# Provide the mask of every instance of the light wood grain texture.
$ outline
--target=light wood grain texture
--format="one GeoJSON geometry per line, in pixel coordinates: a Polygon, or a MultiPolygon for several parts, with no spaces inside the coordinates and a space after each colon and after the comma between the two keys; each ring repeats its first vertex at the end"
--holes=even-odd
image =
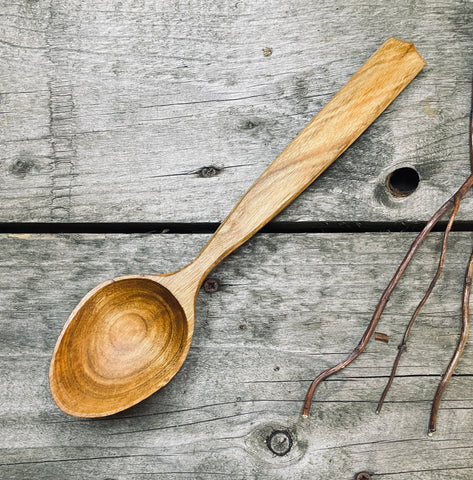
{"type": "Polygon", "coordinates": [[[374,413],[406,322],[433,274],[442,236],[433,233],[409,268],[380,323],[379,330],[390,335],[390,343],[371,342],[366,352],[350,367],[321,387],[311,419],[299,418],[306,389],[315,373],[346,356],[360,336],[384,287],[415,235],[408,233],[260,235],[218,266],[213,274],[222,287],[212,295],[202,291],[197,302],[198,321],[188,360],[170,384],[129,411],[104,419],[74,419],[60,412],[52,400],[48,388],[48,364],[58,328],[81,295],[104,278],[139,271],[171,270],[191,261],[209,236],[179,235],[116,236],[96,235],[0,237],[0,326],[2,333],[2,354],[0,358],[0,459],[0,477],[15,480],[30,478],[112,478],[119,480],[154,478],[321,479],[352,480],[361,469],[373,472],[376,480],[470,478],[473,471],[470,440],[473,433],[473,351],[468,344],[440,408],[437,434],[432,439],[426,436],[430,405],[441,374],[449,360],[459,335],[462,274],[471,249],[471,233],[452,233],[444,274],[416,326],[389,398],[381,415],[374,413]],[[266,447],[266,437],[275,429],[288,429],[295,442],[289,454],[277,458],[266,447]]]}
{"type": "Polygon", "coordinates": [[[174,273],[144,277],[140,275],[121,277],[102,283],[86,295],[70,315],[60,334],[51,360],[50,375],[51,392],[57,404],[64,412],[81,417],[99,417],[113,414],[131,407],[167,384],[181,367],[188,353],[194,329],[195,303],[198,291],[207,274],[224,258],[260,229],[296,197],[357,139],[361,134],[411,81],[426,64],[412,44],[391,38],[386,41],[274,161],[238,203],[196,259],[184,268],[174,273]]]}
{"type": "Polygon", "coordinates": [[[224,221],[193,265],[193,268],[203,268],[204,276],[223,258],[240,245],[282,210],[298,196],[350,146],[373,122],[425,66],[425,62],[415,49],[414,45],[391,37],[382,45],[345,85],[280,154],[242,198],[224,221]]]}
{"type": "MultiPolygon", "coordinates": [[[[241,196],[285,146],[389,35],[413,41],[428,63],[419,76],[354,145],[273,222],[342,226],[349,221],[373,228],[401,228],[400,223],[425,220],[468,176],[468,121],[473,54],[472,34],[473,3],[461,0],[319,1],[125,0],[113,3],[102,0],[0,0],[0,222],[221,222],[241,196]],[[386,177],[398,167],[413,166],[420,174],[420,187],[409,197],[395,199],[385,188],[386,177]],[[217,167],[208,178],[200,173],[208,166],[217,167]]],[[[374,480],[472,479],[472,350],[468,344],[440,408],[437,438],[425,436],[432,397],[457,341],[460,327],[459,291],[472,240],[471,232],[453,233],[445,273],[416,326],[383,414],[373,414],[408,318],[434,273],[440,238],[436,233],[426,243],[390,303],[378,329],[390,336],[389,345],[374,341],[356,363],[321,388],[309,424],[300,421],[301,401],[314,374],[345,357],[359,339],[378,297],[414,237],[408,234],[260,235],[211,273],[221,282],[220,291],[197,296],[197,324],[187,362],[169,385],[128,411],[104,419],[74,419],[59,412],[48,390],[48,366],[58,330],[84,293],[104,279],[127,273],[172,271],[190,262],[209,239],[208,235],[102,236],[97,235],[0,237],[0,477],[10,479],[213,479],[217,478],[285,480],[289,478],[352,480],[361,469],[375,473],[374,480]],[[295,445],[289,454],[278,458],[267,449],[266,438],[276,428],[290,431],[295,445]]],[[[473,198],[467,196],[458,220],[473,221],[473,198]]]]}
{"type": "MultiPolygon", "coordinates": [[[[426,219],[461,184],[469,169],[467,159],[467,132],[473,47],[471,33],[473,6],[470,2],[450,0],[382,2],[369,0],[307,2],[302,0],[233,3],[212,0],[159,2],[129,0],[112,5],[104,0],[46,0],[9,2],[1,0],[2,24],[0,50],[1,117],[0,182],[0,221],[16,222],[221,222],[239,198],[287,144],[389,35],[413,41],[429,65],[395,105],[371,127],[371,135],[360,139],[335,165],[275,221],[306,222],[393,222],[426,219]],[[400,200],[387,194],[383,184],[388,174],[402,165],[416,168],[422,179],[418,190],[411,196],[400,200]],[[211,178],[200,177],[201,168],[213,165],[220,170],[211,178]],[[272,46],[272,55],[265,58],[262,48],[272,46]]],[[[468,197],[458,219],[472,220],[473,202],[468,197]]]]}

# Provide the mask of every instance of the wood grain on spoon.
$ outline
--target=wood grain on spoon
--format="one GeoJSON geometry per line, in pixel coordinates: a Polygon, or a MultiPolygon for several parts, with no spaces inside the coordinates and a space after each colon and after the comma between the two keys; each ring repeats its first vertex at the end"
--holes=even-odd
{"type": "Polygon", "coordinates": [[[176,374],[187,356],[193,334],[195,301],[200,285],[209,272],[224,258],[249,238],[293,200],[339,156],[349,147],[421,70],[425,64],[413,44],[390,38],[377,51],[275,160],[241,199],[195,260],[180,271],[163,275],[130,275],[105,282],[88,293],[70,315],[57,341],[50,366],[50,385],[53,398],[62,410],[72,415],[86,417],[105,416],[125,409],[144,399],[163,386],[176,374]]]}
{"type": "Polygon", "coordinates": [[[240,200],[195,260],[181,271],[182,275],[168,277],[162,284],[168,285],[174,293],[183,291],[179,299],[182,303],[189,299],[189,292],[195,291],[195,284],[199,284],[220,261],[246,241],[297,197],[361,135],[422,69],[426,64],[415,48],[414,44],[391,38],[383,44],[345,85],[305,127],[262,174],[240,200]]]}

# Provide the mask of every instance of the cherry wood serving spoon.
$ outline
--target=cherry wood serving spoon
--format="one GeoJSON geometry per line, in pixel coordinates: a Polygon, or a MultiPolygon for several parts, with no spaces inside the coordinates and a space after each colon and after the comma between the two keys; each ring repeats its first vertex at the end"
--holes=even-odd
{"type": "Polygon", "coordinates": [[[58,406],[68,414],[81,417],[99,417],[119,412],[141,401],[168,383],[181,367],[187,355],[193,337],[195,304],[199,288],[209,272],[224,258],[248,239],[292,201],[350,146],[421,70],[425,63],[412,44],[390,37],[270,165],[237,204],[194,261],[179,271],[161,275],[127,275],[104,282],[89,292],[71,313],[57,341],[52,357],[49,374],[51,393],[58,406]]]}

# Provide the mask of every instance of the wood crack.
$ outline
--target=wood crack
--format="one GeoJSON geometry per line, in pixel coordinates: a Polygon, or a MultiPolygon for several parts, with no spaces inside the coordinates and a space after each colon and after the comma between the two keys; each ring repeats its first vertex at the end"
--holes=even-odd
{"type": "Polygon", "coordinates": [[[123,435],[137,433],[142,433],[154,431],[165,430],[184,427],[189,426],[211,423],[238,417],[244,417],[257,414],[264,413],[264,410],[259,410],[261,411],[248,412],[225,416],[217,417],[215,418],[192,422],[187,423],[183,423],[160,427],[140,429],[141,430],[136,430],[120,432],[115,432],[109,434],[113,436],[118,435],[123,435]]]}

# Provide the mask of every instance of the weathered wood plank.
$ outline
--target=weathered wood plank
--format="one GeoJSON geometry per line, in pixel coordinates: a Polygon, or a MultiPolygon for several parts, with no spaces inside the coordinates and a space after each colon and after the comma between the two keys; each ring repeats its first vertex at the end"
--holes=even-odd
{"type": "MultiPolygon", "coordinates": [[[[0,61],[1,105],[0,221],[5,222],[220,222],[238,199],[281,150],[390,34],[415,43],[429,66],[375,124],[320,180],[280,217],[277,221],[408,221],[424,219],[455,190],[468,173],[467,132],[471,73],[473,4],[457,0],[379,2],[374,0],[341,2],[272,1],[268,2],[161,1],[129,0],[112,5],[103,1],[21,0],[15,3],[1,1],[0,61]],[[386,176],[401,165],[415,167],[421,178],[420,188],[410,197],[396,200],[384,188],[386,176]],[[199,173],[204,166],[218,166],[219,174],[211,178],[202,178],[199,173]],[[264,56],[263,47],[272,47],[271,56],[264,56]]],[[[471,220],[472,200],[468,200],[459,218],[471,220]]]]}
{"type": "Polygon", "coordinates": [[[415,307],[435,268],[441,235],[429,238],[390,302],[378,330],[390,334],[391,343],[372,342],[361,359],[319,388],[311,419],[304,420],[299,416],[305,391],[316,372],[344,357],[358,341],[378,297],[414,235],[397,232],[393,234],[332,234],[260,235],[214,270],[222,288],[213,294],[201,293],[198,298],[196,331],[189,358],[173,382],[136,407],[109,418],[90,420],[70,418],[56,408],[48,392],[47,375],[50,356],[59,330],[71,309],[84,293],[100,281],[119,274],[169,271],[191,260],[208,237],[193,235],[142,235],[0,236],[0,329],[3,341],[0,362],[0,477],[5,478],[109,478],[122,479],[173,478],[299,479],[321,478],[351,479],[357,471],[369,470],[382,480],[455,478],[466,479],[472,476],[471,437],[473,433],[473,351],[468,344],[441,408],[437,435],[429,439],[426,434],[430,403],[442,371],[450,357],[458,336],[462,275],[471,246],[471,233],[453,233],[444,275],[413,332],[411,341],[382,414],[373,413],[410,312],[415,307]],[[274,429],[289,430],[295,444],[287,455],[279,457],[269,452],[265,440],[274,429]]]}

